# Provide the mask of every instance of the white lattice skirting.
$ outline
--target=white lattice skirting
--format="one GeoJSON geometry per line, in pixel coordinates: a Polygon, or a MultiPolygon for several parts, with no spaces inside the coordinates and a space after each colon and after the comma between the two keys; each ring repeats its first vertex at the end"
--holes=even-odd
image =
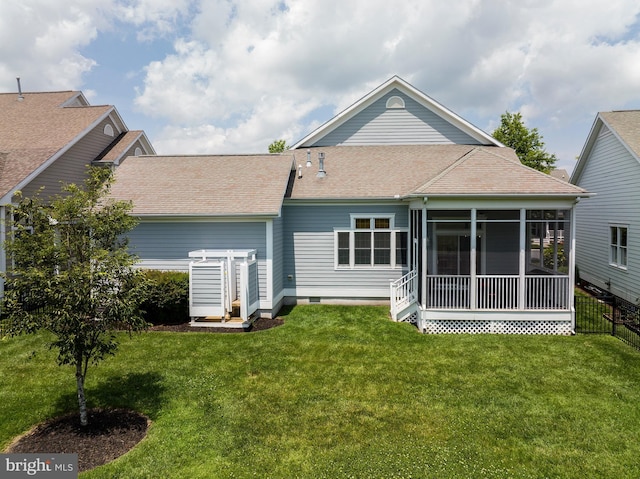
{"type": "Polygon", "coordinates": [[[507,321],[495,320],[422,320],[422,331],[427,334],[515,334],[538,335],[569,335],[573,334],[572,321],[519,321],[511,320],[507,321]]]}

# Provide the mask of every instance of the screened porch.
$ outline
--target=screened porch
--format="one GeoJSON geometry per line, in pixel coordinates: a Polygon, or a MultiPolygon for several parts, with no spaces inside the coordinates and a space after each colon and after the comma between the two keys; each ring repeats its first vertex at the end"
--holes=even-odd
{"type": "Polygon", "coordinates": [[[489,321],[542,320],[555,320],[571,321],[573,289],[571,242],[571,209],[525,209],[501,210],[480,208],[465,210],[411,210],[411,272],[391,285],[391,313],[395,320],[409,319],[414,321],[475,320],[489,321]]]}

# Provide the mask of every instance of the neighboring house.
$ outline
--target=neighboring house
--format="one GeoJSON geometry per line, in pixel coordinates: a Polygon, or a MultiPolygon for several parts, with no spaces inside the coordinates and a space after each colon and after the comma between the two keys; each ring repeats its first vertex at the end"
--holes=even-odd
{"type": "Polygon", "coordinates": [[[633,303],[638,303],[640,294],[640,110],[601,112],[597,114],[571,178],[571,182],[594,193],[594,197],[579,203],[576,209],[579,222],[575,237],[578,244],[576,263],[580,279],[633,303]]]}
{"type": "Polygon", "coordinates": [[[515,152],[395,76],[280,155],[149,157],[128,158],[117,171],[112,193],[117,199],[131,199],[141,224],[129,235],[133,251],[140,256],[142,267],[191,271],[191,308],[194,325],[230,325],[200,319],[230,316],[231,303],[241,304],[240,325],[247,325],[252,310],[267,316],[276,314],[283,304],[299,302],[324,303],[382,302],[390,305],[393,319],[413,321],[424,332],[484,332],[570,334],[574,329],[573,300],[573,241],[543,246],[534,242],[532,232],[551,221],[562,225],[567,237],[573,229],[573,207],[587,191],[521,165],[515,152]]]}
{"type": "MultiPolygon", "coordinates": [[[[91,106],[80,91],[63,91],[42,93],[0,93],[0,206],[0,242],[4,242],[7,235],[7,205],[15,202],[15,193],[20,190],[24,196],[31,196],[44,186],[42,194],[45,198],[60,192],[61,182],[70,183],[82,182],[86,177],[88,164],[95,163],[116,165],[130,155],[153,154],[154,150],[142,131],[129,131],[114,106],[91,106]]],[[[0,248],[0,271],[6,271],[6,260],[4,248],[0,248]]]]}

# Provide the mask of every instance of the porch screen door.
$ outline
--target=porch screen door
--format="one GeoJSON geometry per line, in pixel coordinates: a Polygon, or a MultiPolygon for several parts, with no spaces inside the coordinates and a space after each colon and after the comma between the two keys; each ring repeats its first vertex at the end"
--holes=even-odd
{"type": "MultiPolygon", "coordinates": [[[[436,258],[438,275],[452,275],[461,276],[470,275],[470,271],[471,267],[470,262],[471,239],[469,235],[459,234],[450,234],[445,233],[437,235],[437,254],[436,258]]],[[[477,259],[476,272],[480,274],[481,257],[480,259],[481,245],[481,236],[477,236],[476,243],[476,257],[477,259]]]]}

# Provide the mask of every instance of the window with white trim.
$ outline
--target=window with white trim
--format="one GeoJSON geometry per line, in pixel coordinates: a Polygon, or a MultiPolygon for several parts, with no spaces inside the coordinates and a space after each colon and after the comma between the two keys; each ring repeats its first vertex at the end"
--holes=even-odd
{"type": "Polygon", "coordinates": [[[351,229],[335,230],[335,267],[339,269],[368,268],[399,268],[407,265],[407,252],[408,230],[404,228],[394,228],[394,215],[351,215],[351,229]]]}
{"type": "Polygon", "coordinates": [[[620,268],[625,269],[627,268],[627,255],[628,227],[625,225],[610,225],[610,265],[620,268]]]}

